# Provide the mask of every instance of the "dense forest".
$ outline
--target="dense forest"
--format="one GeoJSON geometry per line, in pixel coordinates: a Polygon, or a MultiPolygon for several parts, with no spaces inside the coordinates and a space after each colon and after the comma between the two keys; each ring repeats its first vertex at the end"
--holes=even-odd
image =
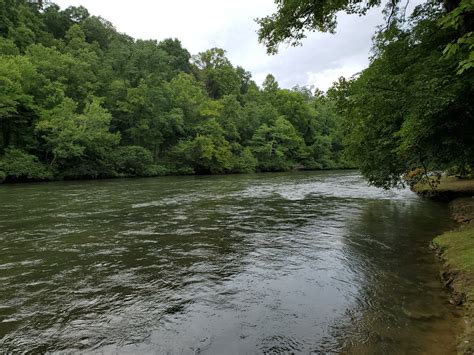
{"type": "MultiPolygon", "coordinates": [[[[52,2],[18,0],[0,0],[0,181],[14,181],[184,174],[204,174],[341,168],[357,166],[372,184],[386,188],[418,180],[433,172],[447,171],[462,175],[472,174],[474,165],[474,116],[472,111],[474,74],[473,1],[428,1],[420,5],[408,17],[404,6],[398,1],[386,3],[385,22],[376,32],[369,67],[350,79],[341,78],[325,93],[307,88],[281,89],[273,76],[268,75],[261,88],[253,81],[249,72],[229,62],[224,49],[214,48],[192,56],[177,39],[137,40],[119,32],[104,18],[91,16],[84,7],[72,7],[62,10],[52,2]]],[[[364,15],[369,8],[382,5],[379,0],[355,4],[347,0],[336,3],[323,2],[321,7],[311,0],[277,1],[278,12],[258,20],[260,26],[259,37],[270,53],[275,53],[282,41],[297,45],[309,30],[332,32],[336,29],[336,14],[341,11],[364,15]]]]}
{"type": "Polygon", "coordinates": [[[432,176],[444,172],[465,176],[474,174],[474,115],[473,111],[474,57],[474,0],[429,0],[417,6],[408,17],[407,8],[410,3],[397,0],[383,3],[379,0],[360,2],[345,0],[334,2],[329,1],[297,0],[293,1],[275,0],[279,11],[259,20],[259,40],[266,45],[268,53],[276,53],[281,42],[299,45],[308,31],[334,32],[337,24],[337,14],[341,12],[363,16],[370,8],[384,5],[385,22],[375,33],[372,54],[369,67],[349,80],[342,78],[329,91],[328,96],[332,98],[344,123],[344,144],[348,152],[370,183],[387,188],[421,180],[430,181],[432,176]]]}
{"type": "Polygon", "coordinates": [[[167,174],[204,174],[339,168],[351,166],[343,154],[341,117],[335,105],[336,101],[318,91],[314,92],[306,88],[281,89],[273,76],[268,75],[262,86],[258,87],[247,70],[230,63],[223,49],[213,48],[193,56],[183,47],[178,39],[152,40],[136,40],[116,30],[111,23],[100,17],[91,16],[84,7],[72,7],[62,10],[56,4],[22,0],[0,0],[0,181],[13,181],[162,175],[167,174]]]}

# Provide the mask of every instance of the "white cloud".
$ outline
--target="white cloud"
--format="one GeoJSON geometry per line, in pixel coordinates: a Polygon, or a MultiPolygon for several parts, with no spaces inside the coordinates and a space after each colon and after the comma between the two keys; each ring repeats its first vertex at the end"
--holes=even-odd
{"type": "Polygon", "coordinates": [[[307,77],[306,86],[313,86],[318,88],[322,90],[326,90],[336,81],[341,77],[350,78],[350,77],[364,69],[365,67],[364,65],[360,64],[347,63],[335,68],[331,68],[318,72],[310,72],[312,71],[306,73],[307,77]]]}

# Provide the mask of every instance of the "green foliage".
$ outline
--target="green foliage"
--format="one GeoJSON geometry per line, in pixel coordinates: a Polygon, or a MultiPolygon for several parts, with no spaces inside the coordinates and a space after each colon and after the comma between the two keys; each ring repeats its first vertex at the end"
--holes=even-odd
{"type": "Polygon", "coordinates": [[[275,0],[277,7],[277,12],[271,15],[256,20],[260,26],[258,33],[259,40],[266,45],[268,54],[277,52],[279,43],[286,41],[293,45],[298,45],[305,36],[305,31],[309,31],[334,32],[337,24],[336,15],[340,10],[350,14],[355,14],[364,15],[369,8],[381,5],[381,0],[370,0],[362,2],[357,2],[348,0],[334,1],[325,0],[317,2],[310,0],[275,0]]]}
{"type": "Polygon", "coordinates": [[[255,171],[258,165],[258,161],[253,155],[251,149],[248,147],[243,147],[237,144],[232,147],[235,155],[234,160],[233,172],[244,173],[250,173],[255,171]]]}
{"type": "Polygon", "coordinates": [[[225,50],[218,48],[214,48],[204,52],[200,53],[192,58],[196,68],[195,70],[198,76],[205,84],[209,96],[214,99],[218,99],[225,95],[240,94],[241,78],[229,61],[225,56],[225,50]]]}
{"type": "Polygon", "coordinates": [[[264,124],[258,128],[253,137],[251,143],[253,153],[258,160],[258,168],[262,171],[282,171],[289,170],[295,167],[298,160],[303,157],[304,145],[303,139],[298,134],[296,130],[291,123],[281,116],[270,126],[264,124]]]}
{"type": "MultiPolygon", "coordinates": [[[[294,46],[301,45],[301,40],[305,38],[308,31],[314,31],[334,33],[337,25],[337,13],[341,11],[350,14],[365,15],[370,8],[380,6],[383,2],[379,0],[357,1],[343,0],[337,1],[323,0],[316,2],[312,0],[273,0],[277,6],[277,11],[270,15],[256,20],[260,27],[258,33],[259,41],[265,45],[269,54],[277,53],[279,44],[285,42],[294,46]]],[[[465,51],[464,57],[459,64],[459,73],[472,67],[473,33],[473,27],[472,14],[474,10],[473,0],[445,0],[443,1],[427,1],[425,5],[438,7],[443,6],[443,14],[439,21],[439,25],[444,29],[450,28],[457,30],[456,39],[445,47],[446,52],[450,53],[457,52],[462,46],[465,51]]],[[[400,7],[400,0],[386,1],[384,10],[386,21],[385,30],[390,28],[396,22],[404,18],[407,5],[400,7]]],[[[381,32],[385,31],[381,26],[381,32]]]]}
{"type": "Polygon", "coordinates": [[[0,55],[19,55],[19,50],[17,46],[15,44],[13,40],[6,38],[0,37],[0,55]]]}
{"type": "MultiPolygon", "coordinates": [[[[335,103],[345,122],[342,126],[335,119],[332,137],[324,137],[318,124],[314,125],[298,107],[297,96],[285,98],[290,93],[278,92],[271,76],[263,84],[267,95],[290,120],[305,138],[311,157],[304,165],[318,167],[322,163],[328,166],[335,161],[343,165],[347,158],[337,152],[343,140],[340,127],[344,127],[345,140],[353,160],[372,184],[387,188],[400,185],[409,171],[420,168],[424,171],[450,169],[456,165],[470,169],[474,166],[474,123],[471,103],[473,99],[474,35],[473,19],[474,5],[473,0],[448,0],[441,2],[428,1],[416,7],[409,21],[404,20],[406,7],[399,6],[399,0],[387,2],[385,10],[386,26],[380,28],[374,39],[373,56],[369,67],[358,77],[348,82],[342,79],[330,90],[326,99],[335,103]],[[322,152],[324,157],[333,156],[325,163],[323,157],[318,157],[317,152],[322,152]]],[[[280,43],[286,42],[299,46],[307,31],[335,32],[336,24],[336,15],[340,10],[350,14],[364,15],[371,7],[382,5],[380,0],[361,2],[344,1],[276,0],[277,10],[274,14],[257,20],[260,26],[258,39],[266,45],[268,53],[276,53],[280,43]]]]}
{"type": "Polygon", "coordinates": [[[33,92],[39,93],[44,90],[46,86],[36,90],[39,79],[38,75],[34,67],[28,59],[20,56],[0,56],[0,152],[6,147],[13,145],[29,148],[33,145],[33,125],[35,121],[37,108],[34,102],[33,92]]]}
{"type": "Polygon", "coordinates": [[[440,30],[437,24],[442,14],[437,8],[430,5],[418,8],[413,17],[411,26],[403,28],[393,27],[387,32],[379,35],[375,44],[376,55],[368,69],[364,70],[358,78],[349,83],[341,81],[333,90],[332,95],[337,98],[340,109],[346,120],[347,143],[354,159],[364,174],[375,185],[385,187],[397,186],[403,183],[402,177],[414,169],[421,168],[425,171],[449,169],[454,166],[474,166],[474,124],[471,104],[474,94],[472,86],[474,79],[472,71],[457,75],[455,70],[459,61],[454,57],[446,57],[443,53],[445,46],[456,34],[449,30],[440,30]]]}
{"type": "Polygon", "coordinates": [[[452,41],[446,46],[443,53],[449,57],[455,56],[459,57],[458,74],[461,74],[465,71],[474,68],[474,31],[472,21],[472,15],[474,12],[474,2],[471,0],[461,0],[455,8],[444,16],[440,18],[438,22],[442,29],[454,30],[461,34],[458,38],[452,41]]]}
{"type": "Polygon", "coordinates": [[[0,180],[17,181],[22,181],[29,180],[31,181],[44,180],[52,178],[52,172],[45,165],[40,162],[36,156],[28,154],[22,150],[13,148],[9,148],[5,150],[5,155],[0,160],[0,180]]]}
{"type": "Polygon", "coordinates": [[[224,139],[224,130],[214,118],[203,123],[197,127],[197,135],[191,140],[189,139],[180,141],[174,148],[171,154],[182,167],[190,167],[195,173],[202,174],[212,174],[230,172],[233,166],[232,160],[233,156],[231,151],[229,142],[224,139]]]}
{"type": "Polygon", "coordinates": [[[64,10],[49,2],[34,6],[26,0],[0,0],[0,158],[3,162],[0,180],[62,178],[90,178],[124,176],[156,176],[168,174],[189,174],[242,173],[300,168],[323,168],[343,166],[338,154],[342,147],[332,144],[340,141],[335,105],[323,104],[322,96],[312,96],[310,89],[281,90],[274,77],[269,74],[262,88],[258,87],[247,70],[232,65],[223,49],[213,48],[192,57],[178,39],[166,39],[160,42],[149,40],[137,40],[116,31],[111,23],[102,18],[93,16],[83,7],[70,7],[64,10]]]}
{"type": "Polygon", "coordinates": [[[115,165],[115,170],[119,175],[124,176],[141,176],[148,175],[148,171],[150,166],[153,162],[152,153],[148,150],[140,146],[121,146],[116,149],[113,154],[113,158],[115,165]]]}
{"type": "Polygon", "coordinates": [[[36,126],[36,130],[44,141],[46,155],[51,157],[50,165],[62,170],[69,171],[76,164],[77,160],[85,160],[89,162],[92,168],[82,167],[82,172],[76,176],[85,176],[89,174],[95,177],[107,174],[109,169],[107,162],[110,158],[113,149],[119,142],[120,137],[118,133],[109,133],[109,125],[112,117],[106,110],[102,108],[98,99],[86,104],[82,114],[76,113],[77,104],[67,97],[61,104],[50,110],[44,112],[43,116],[36,126]]]}

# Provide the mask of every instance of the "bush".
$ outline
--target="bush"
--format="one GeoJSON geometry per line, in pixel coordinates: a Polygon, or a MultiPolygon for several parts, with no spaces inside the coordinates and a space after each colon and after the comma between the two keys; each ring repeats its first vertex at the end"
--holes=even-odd
{"type": "Polygon", "coordinates": [[[236,157],[233,172],[244,173],[250,173],[255,172],[258,163],[257,159],[253,156],[249,148],[245,147],[239,153],[236,157]]]}
{"type": "Polygon", "coordinates": [[[2,171],[0,171],[0,183],[2,183],[6,178],[6,174],[2,171]]]}
{"type": "Polygon", "coordinates": [[[181,166],[183,167],[178,167],[173,170],[173,174],[174,173],[178,175],[193,175],[196,173],[194,169],[192,167],[186,166],[181,166]]]}
{"type": "Polygon", "coordinates": [[[67,180],[72,179],[105,178],[109,177],[113,177],[116,175],[115,168],[113,162],[109,161],[105,159],[95,159],[93,160],[87,160],[72,162],[69,163],[63,167],[59,175],[62,178],[67,180]]]}
{"type": "Polygon", "coordinates": [[[27,180],[35,181],[51,179],[52,177],[52,173],[50,169],[39,161],[37,157],[29,154],[20,149],[10,148],[6,149],[4,157],[0,159],[0,170],[3,171],[4,176],[4,180],[9,181],[29,181],[27,180]]]}
{"type": "Polygon", "coordinates": [[[157,165],[153,164],[153,165],[148,166],[146,170],[144,175],[147,176],[163,176],[169,174],[170,172],[168,168],[162,165],[157,165]]]}
{"type": "Polygon", "coordinates": [[[113,157],[115,165],[115,169],[118,174],[124,176],[142,176],[155,175],[152,165],[153,161],[151,152],[145,148],[140,146],[121,146],[116,149],[113,157]]]}

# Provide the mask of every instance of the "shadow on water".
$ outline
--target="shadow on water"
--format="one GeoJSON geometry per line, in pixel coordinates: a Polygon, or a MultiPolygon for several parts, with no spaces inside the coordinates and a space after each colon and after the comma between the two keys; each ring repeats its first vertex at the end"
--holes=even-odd
{"type": "Polygon", "coordinates": [[[382,353],[387,352],[445,354],[456,352],[456,331],[460,325],[460,319],[455,309],[448,305],[448,296],[439,279],[439,266],[433,253],[427,247],[432,238],[450,226],[449,217],[446,206],[429,201],[418,199],[407,200],[375,200],[366,202],[358,215],[348,221],[344,249],[346,266],[356,275],[359,289],[354,305],[346,310],[346,314],[334,327],[333,337],[344,340],[339,344],[344,351],[350,353],[382,353]]]}
{"type": "Polygon", "coordinates": [[[446,303],[446,296],[437,277],[437,264],[426,246],[432,237],[450,226],[446,207],[421,200],[408,191],[386,192],[371,188],[354,172],[321,172],[317,173],[263,174],[236,176],[188,177],[0,186],[0,278],[3,288],[0,298],[0,349],[5,352],[86,351],[143,353],[184,352],[224,353],[347,352],[378,353],[385,351],[418,352],[433,344],[446,353],[453,351],[452,326],[457,320],[446,303]]]}

